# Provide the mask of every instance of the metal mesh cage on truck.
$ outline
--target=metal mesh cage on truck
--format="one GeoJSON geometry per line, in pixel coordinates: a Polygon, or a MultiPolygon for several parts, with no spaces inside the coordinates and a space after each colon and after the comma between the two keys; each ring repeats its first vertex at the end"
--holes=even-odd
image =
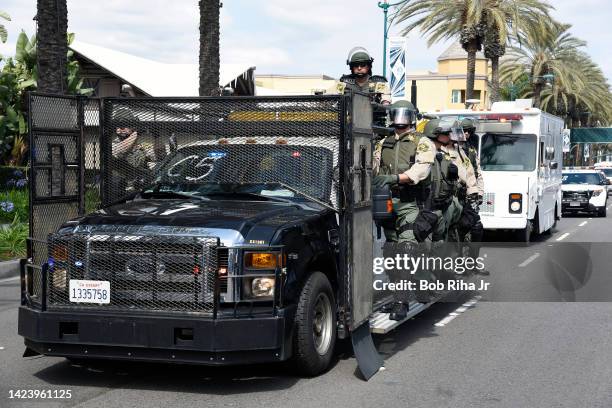
{"type": "MultiPolygon", "coordinates": [[[[68,293],[60,296],[54,283],[62,280],[63,273],[56,273],[58,267],[52,258],[58,236],[54,235],[65,222],[143,191],[198,196],[230,194],[255,194],[276,199],[306,200],[336,210],[341,210],[345,198],[342,192],[343,143],[348,117],[344,96],[193,98],[129,98],[89,99],[84,97],[30,94],[30,115],[31,215],[27,281],[32,303],[38,303],[45,295],[51,305],[63,305],[68,293]],[[43,279],[43,266],[47,268],[43,279]]],[[[69,245],[78,253],[89,256],[92,246],[103,245],[108,253],[125,252],[111,239],[102,244],[76,234],[69,245]]],[[[94,263],[89,263],[79,257],[73,261],[89,266],[75,267],[74,263],[63,269],[68,280],[97,271],[94,263]]],[[[129,307],[152,308],[145,302],[146,296],[157,297],[164,291],[153,287],[150,291],[136,289],[143,303],[133,303],[129,307]]],[[[119,258],[108,257],[116,263],[110,266],[126,269],[119,258]]],[[[179,241],[154,248],[163,252],[165,245],[177,245],[179,241]]],[[[186,305],[179,306],[177,310],[189,310],[186,305]]]]}
{"type": "Polygon", "coordinates": [[[338,97],[275,97],[269,98],[145,99],[105,99],[103,108],[102,163],[103,200],[105,205],[142,189],[178,191],[197,195],[231,193],[240,185],[240,193],[256,193],[261,195],[303,197],[335,209],[340,207],[337,178],[341,138],[344,127],[342,99],[338,97]],[[244,187],[252,184],[253,190],[244,187]]]}

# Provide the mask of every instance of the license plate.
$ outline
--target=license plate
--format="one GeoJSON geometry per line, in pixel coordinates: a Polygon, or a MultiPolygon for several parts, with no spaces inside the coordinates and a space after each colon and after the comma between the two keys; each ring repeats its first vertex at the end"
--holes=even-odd
{"type": "Polygon", "coordinates": [[[574,201],[570,202],[570,207],[579,207],[581,205],[580,202],[579,202],[574,201]]]}
{"type": "Polygon", "coordinates": [[[69,285],[69,302],[80,303],[109,304],[110,302],[110,281],[80,280],[70,280],[69,285]]]}

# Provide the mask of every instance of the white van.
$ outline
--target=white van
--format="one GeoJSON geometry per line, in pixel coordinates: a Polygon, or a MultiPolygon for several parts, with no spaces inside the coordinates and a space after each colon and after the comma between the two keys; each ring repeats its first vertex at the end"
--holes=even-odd
{"type": "Polygon", "coordinates": [[[478,120],[477,133],[479,137],[478,146],[483,174],[485,194],[480,214],[483,225],[486,230],[511,230],[521,242],[529,242],[532,233],[542,233],[551,230],[561,216],[561,174],[563,131],[564,123],[562,119],[532,107],[532,100],[518,100],[510,102],[495,102],[490,110],[453,110],[432,113],[438,116],[474,117],[478,120]]]}

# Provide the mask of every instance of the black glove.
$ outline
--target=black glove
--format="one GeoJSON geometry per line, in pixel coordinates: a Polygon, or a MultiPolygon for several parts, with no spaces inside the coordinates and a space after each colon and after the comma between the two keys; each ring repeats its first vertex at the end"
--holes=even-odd
{"type": "Polygon", "coordinates": [[[481,196],[477,193],[473,193],[468,196],[467,204],[475,211],[478,212],[479,208],[483,201],[481,196]]]}
{"type": "Polygon", "coordinates": [[[399,175],[393,174],[395,175],[378,175],[373,178],[373,185],[376,187],[383,187],[387,185],[391,186],[391,185],[400,183],[399,182],[399,175]]]}

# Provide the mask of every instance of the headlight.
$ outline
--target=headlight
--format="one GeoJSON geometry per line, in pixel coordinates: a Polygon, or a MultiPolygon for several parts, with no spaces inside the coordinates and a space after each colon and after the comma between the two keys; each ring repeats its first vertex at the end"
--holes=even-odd
{"type": "Polygon", "coordinates": [[[67,275],[67,271],[64,269],[57,269],[52,272],[52,282],[54,287],[58,289],[63,289],[66,287],[67,275]]]}
{"type": "Polygon", "coordinates": [[[275,279],[274,277],[244,277],[243,280],[243,298],[247,299],[252,298],[270,298],[274,295],[275,279]]]}
{"type": "Polygon", "coordinates": [[[259,252],[247,252],[245,255],[245,267],[255,269],[275,269],[279,263],[277,258],[281,255],[277,253],[259,252]]]}
{"type": "Polygon", "coordinates": [[[275,283],[275,278],[254,278],[251,284],[252,294],[254,297],[258,297],[273,296],[275,283]]]}
{"type": "Polygon", "coordinates": [[[68,260],[68,249],[65,245],[61,245],[57,244],[59,245],[54,245],[51,251],[51,255],[52,257],[55,261],[64,262],[68,260]]]}
{"type": "Polygon", "coordinates": [[[513,194],[509,194],[509,212],[512,213],[520,213],[522,210],[522,194],[516,193],[511,193],[513,194]]]}
{"type": "Polygon", "coordinates": [[[593,197],[597,197],[598,196],[602,193],[603,193],[604,190],[602,189],[600,190],[594,190],[593,193],[593,197]]]}

